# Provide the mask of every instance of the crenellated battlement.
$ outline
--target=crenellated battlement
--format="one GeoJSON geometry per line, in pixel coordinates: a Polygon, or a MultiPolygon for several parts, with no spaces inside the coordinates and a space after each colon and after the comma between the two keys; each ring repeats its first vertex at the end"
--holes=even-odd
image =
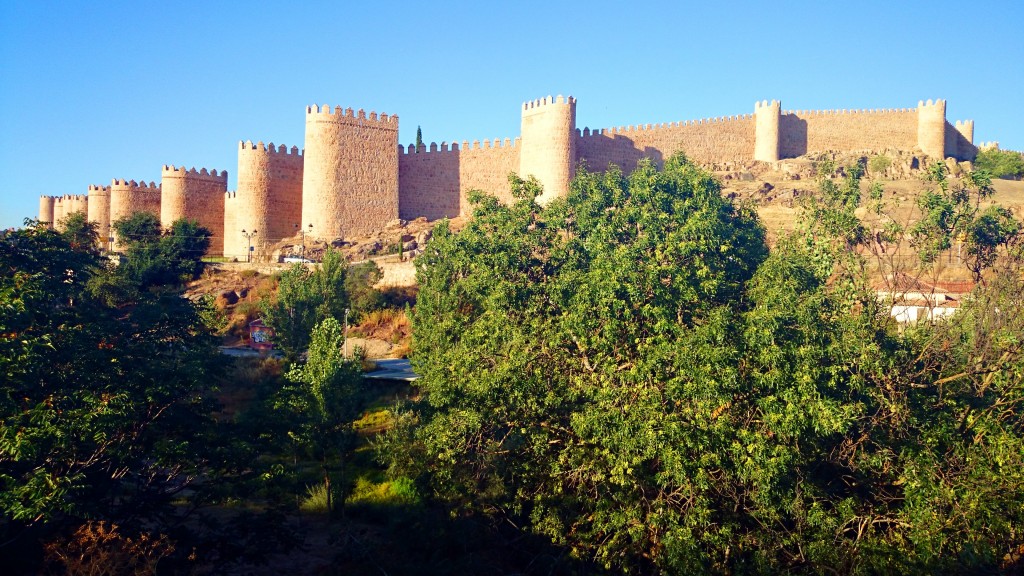
{"type": "Polygon", "coordinates": [[[264,152],[268,154],[273,154],[285,156],[292,156],[301,157],[304,153],[297,146],[293,146],[289,149],[286,145],[282,144],[275,147],[272,142],[265,145],[261,140],[255,144],[250,140],[245,141],[239,141],[239,151],[249,151],[264,152]]]}
{"type": "Polygon", "coordinates": [[[442,153],[465,151],[488,150],[507,148],[516,148],[520,141],[519,137],[515,139],[507,138],[502,139],[494,138],[493,140],[473,141],[463,141],[461,145],[457,142],[448,143],[448,142],[437,143],[432,141],[429,145],[424,145],[418,152],[414,143],[407,146],[398,145],[398,153],[402,155],[442,153]]]}
{"type": "Polygon", "coordinates": [[[162,168],[162,177],[165,178],[169,177],[174,178],[184,178],[196,180],[207,180],[227,183],[228,172],[225,170],[218,173],[217,169],[209,170],[205,167],[198,170],[194,167],[187,169],[182,165],[179,169],[173,165],[164,165],[162,168]]]}
{"type": "Polygon", "coordinates": [[[354,111],[351,107],[344,109],[337,105],[332,109],[330,105],[325,104],[321,106],[314,105],[306,107],[307,123],[312,119],[324,121],[347,124],[375,125],[385,128],[398,130],[398,115],[389,115],[385,113],[378,114],[372,111],[368,114],[362,109],[354,111]]]}
{"type": "Polygon", "coordinates": [[[569,105],[574,107],[576,104],[576,99],[570,95],[567,97],[560,95],[553,97],[549,95],[547,97],[530,101],[524,102],[522,106],[523,113],[538,108],[551,105],[569,105]]]}
{"type": "Polygon", "coordinates": [[[748,121],[754,118],[753,114],[742,114],[720,117],[711,117],[702,119],[630,125],[606,128],[590,128],[576,129],[576,137],[606,137],[610,135],[652,131],[689,127],[740,121],[748,121]]]}
{"type": "Polygon", "coordinates": [[[998,141],[988,141],[979,143],[978,148],[980,150],[1000,150],[1000,145],[998,141]]]}
{"type": "Polygon", "coordinates": [[[137,182],[133,180],[112,179],[111,188],[118,187],[122,188],[126,187],[146,189],[152,189],[159,192],[162,186],[151,181],[148,183],[141,181],[137,182]]]}
{"type": "Polygon", "coordinates": [[[781,100],[758,100],[748,113],[686,120],[593,128],[576,126],[576,99],[572,96],[548,96],[521,103],[519,137],[435,142],[419,146],[398,144],[399,116],[327,105],[307,105],[304,148],[251,140],[238,141],[238,191],[227,191],[228,171],[171,165],[162,166],[162,183],[114,179],[109,186],[89,185],[87,195],[40,196],[40,217],[55,220],[88,204],[90,221],[108,210],[114,219],[141,210],[157,212],[165,223],[181,217],[197,218],[214,232],[213,253],[223,244],[225,253],[249,255],[237,236],[240,229],[259,229],[264,243],[291,235],[295,223],[312,224],[317,237],[332,238],[375,232],[397,217],[441,217],[461,214],[467,207],[466,192],[474,187],[508,195],[505,176],[510,172],[537,177],[544,187],[541,204],[565,194],[580,162],[599,169],[614,164],[627,169],[646,157],[660,161],[679,151],[701,162],[744,161],[776,162],[826,150],[912,150],[933,158],[972,159],[978,150],[998,148],[996,141],[973,146],[973,120],[946,121],[944,99],[921,100],[912,108],[783,110],[781,100]]]}
{"type": "Polygon", "coordinates": [[[917,108],[897,108],[895,109],[842,109],[820,110],[786,110],[781,113],[785,115],[791,115],[799,117],[822,116],[849,115],[855,114],[876,115],[912,113],[917,113],[917,108]]]}

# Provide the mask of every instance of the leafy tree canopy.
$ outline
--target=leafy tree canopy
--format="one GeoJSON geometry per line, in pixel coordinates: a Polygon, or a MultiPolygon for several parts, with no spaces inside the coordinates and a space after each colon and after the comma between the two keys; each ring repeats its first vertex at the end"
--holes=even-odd
{"type": "Polygon", "coordinates": [[[1024,178],[1024,155],[1018,152],[994,149],[980,150],[974,161],[976,169],[988,171],[993,177],[999,178],[1018,179],[1024,178]]]}
{"type": "Polygon", "coordinates": [[[332,470],[339,469],[344,455],[352,447],[353,435],[352,422],[358,417],[362,399],[362,373],[358,362],[343,356],[344,335],[341,324],[334,318],[329,316],[315,326],[312,332],[307,363],[294,365],[285,377],[293,384],[284,388],[279,395],[279,404],[291,417],[292,426],[287,435],[308,452],[321,464],[326,490],[328,511],[333,508],[332,470]]]}
{"type": "Polygon", "coordinates": [[[364,314],[383,308],[386,303],[384,295],[373,286],[383,278],[383,272],[375,262],[369,260],[362,263],[351,266],[347,272],[345,282],[345,289],[351,304],[351,310],[350,321],[357,322],[364,314]]]}
{"type": "Polygon", "coordinates": [[[56,523],[65,516],[126,519],[153,518],[151,513],[182,493],[216,458],[207,384],[220,358],[192,303],[175,294],[137,291],[135,300],[116,307],[92,295],[88,287],[93,279],[110,273],[92,250],[74,250],[65,235],[32,226],[0,235],[0,547],[22,545],[25,532],[56,523]]]}
{"type": "MultiPolygon", "coordinates": [[[[962,322],[898,332],[869,284],[860,250],[869,237],[854,213],[860,203],[860,170],[849,169],[843,182],[827,184],[796,232],[768,255],[763,229],[751,210],[722,199],[717,181],[678,155],[659,170],[643,161],[631,175],[580,173],[566,198],[540,208],[537,182],[511,179],[518,199],[511,207],[476,193],[474,219],[457,235],[441,225],[418,264],[419,296],[414,315],[414,363],[426,398],[380,446],[394,473],[418,477],[440,498],[462,509],[498,516],[550,538],[582,558],[625,572],[928,572],[996,567],[1021,540],[1024,504],[1024,422],[1016,407],[1024,396],[1020,302],[1007,287],[964,308],[962,322]]],[[[1019,272],[1000,281],[1020,288],[1019,272]]]]}
{"type": "Polygon", "coordinates": [[[275,342],[294,360],[308,347],[313,328],[327,316],[343,322],[349,302],[345,288],[347,271],[347,264],[339,251],[329,249],[325,252],[322,262],[311,269],[298,262],[282,274],[276,295],[260,302],[264,322],[275,330],[275,342]]]}
{"type": "Polygon", "coordinates": [[[165,230],[161,230],[159,218],[147,212],[138,212],[112,223],[118,243],[125,246],[125,251],[115,279],[124,284],[144,289],[157,286],[175,286],[183,281],[197,278],[202,271],[203,265],[201,259],[209,247],[212,233],[194,221],[183,219],[174,222],[165,230]]]}
{"type": "Polygon", "coordinates": [[[99,245],[99,234],[96,223],[88,221],[87,215],[83,212],[74,212],[63,219],[60,223],[62,234],[74,250],[96,250],[99,245]]]}

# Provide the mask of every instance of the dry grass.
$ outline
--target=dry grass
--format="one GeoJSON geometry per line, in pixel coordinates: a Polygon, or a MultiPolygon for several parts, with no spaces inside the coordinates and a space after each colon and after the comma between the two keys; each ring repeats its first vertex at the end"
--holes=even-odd
{"type": "Polygon", "coordinates": [[[360,323],[350,329],[350,335],[358,337],[379,339],[390,343],[396,346],[407,344],[411,336],[411,323],[404,310],[390,308],[367,313],[360,323]]]}
{"type": "Polygon", "coordinates": [[[71,535],[46,544],[45,548],[46,562],[54,574],[95,575],[131,574],[140,576],[156,574],[159,562],[175,550],[175,546],[166,535],[153,536],[143,533],[134,538],[121,534],[117,525],[100,521],[91,521],[82,525],[71,535]]]}

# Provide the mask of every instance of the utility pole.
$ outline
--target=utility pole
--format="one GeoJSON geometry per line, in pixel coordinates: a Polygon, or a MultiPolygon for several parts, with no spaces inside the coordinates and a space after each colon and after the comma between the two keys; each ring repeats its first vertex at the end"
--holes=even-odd
{"type": "Polygon", "coordinates": [[[348,339],[347,335],[348,331],[348,318],[350,310],[347,307],[344,312],[344,349],[344,357],[349,359],[348,343],[348,339]]]}

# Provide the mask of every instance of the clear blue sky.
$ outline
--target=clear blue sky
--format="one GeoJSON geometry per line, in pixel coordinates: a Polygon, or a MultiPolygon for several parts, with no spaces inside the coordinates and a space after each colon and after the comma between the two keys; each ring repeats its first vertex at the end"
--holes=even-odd
{"type": "Polygon", "coordinates": [[[19,225],[24,217],[38,215],[38,195],[85,194],[89,184],[108,184],[112,178],[159,181],[163,163],[228,170],[234,189],[239,139],[303,146],[305,105],[325,103],[400,115],[400,142],[412,143],[418,125],[428,143],[518,136],[520,103],[547,95],[572,94],[578,98],[577,125],[582,128],[684,120],[752,112],[755,99],[781,99],[784,109],[879,108],[914,107],[919,99],[947,99],[947,120],[975,119],[975,141],[999,140],[1004,148],[1024,150],[1024,1],[840,2],[532,2],[328,2],[307,4],[275,2],[61,2],[2,0],[0,10],[0,228],[19,225]]]}

